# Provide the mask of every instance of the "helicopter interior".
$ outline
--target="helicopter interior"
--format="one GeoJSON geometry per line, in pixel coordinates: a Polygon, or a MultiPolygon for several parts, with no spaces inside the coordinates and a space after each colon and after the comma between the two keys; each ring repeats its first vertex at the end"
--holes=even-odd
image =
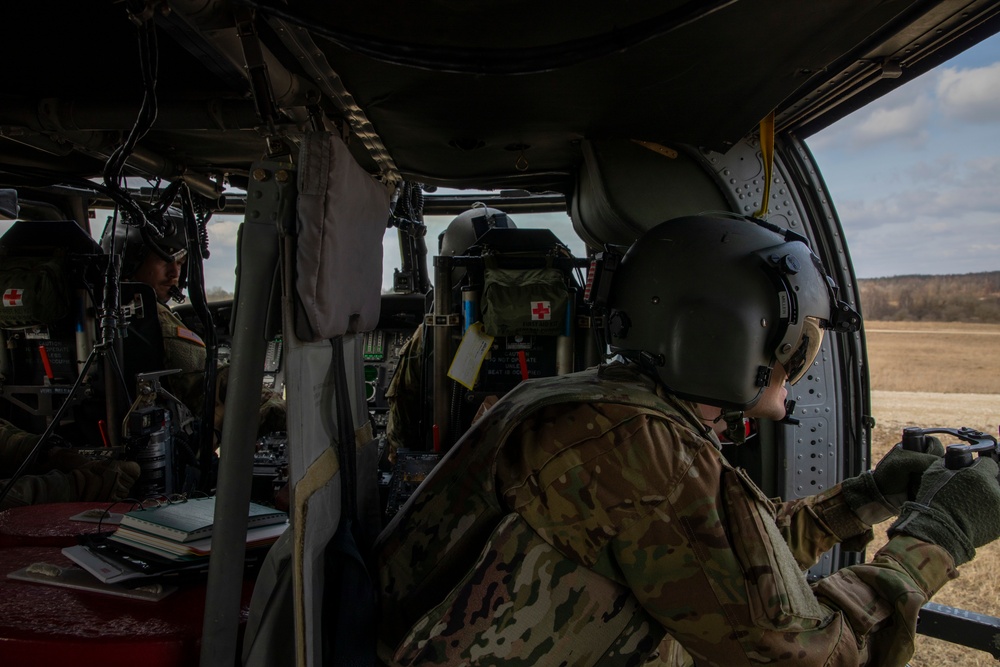
{"type": "MultiPolygon", "coordinates": [[[[24,226],[70,221],[77,229],[58,238],[96,237],[96,211],[115,210],[125,225],[147,225],[146,206],[169,191],[203,227],[214,214],[242,215],[233,299],[180,306],[175,311],[230,365],[230,393],[220,447],[239,456],[224,457],[211,486],[220,499],[200,664],[233,665],[241,646],[250,665],[294,653],[297,665],[324,663],[324,589],[324,553],[346,515],[375,533],[419,482],[422,462],[450,449],[485,396],[501,394],[522,379],[586,368],[603,357],[585,278],[591,259],[669,218],[709,211],[757,217],[805,236],[851,304],[859,300],[850,252],[805,138],[1000,30],[1000,3],[994,0],[801,3],[788,0],[737,0],[604,3],[445,2],[327,3],[316,0],[143,0],[13,4],[4,8],[8,34],[0,103],[0,216],[24,226]],[[511,332],[473,388],[449,380],[449,366],[466,332],[465,297],[480,306],[487,265],[540,244],[528,261],[551,269],[553,240],[527,234],[486,240],[458,259],[437,257],[426,236],[425,215],[458,215],[480,202],[508,213],[565,211],[589,255],[555,261],[565,294],[564,329],[526,343],[511,332]],[[288,545],[292,628],[275,593],[247,628],[239,604],[240,573],[224,563],[242,560],[241,508],[258,493],[253,476],[289,483],[294,541],[288,545]],[[386,460],[387,392],[406,342],[420,328],[435,350],[424,371],[423,419],[407,487],[386,460]],[[287,397],[288,433],[260,444],[253,429],[261,386],[287,397]],[[397,229],[402,255],[393,290],[381,290],[382,242],[387,225],[397,229]],[[455,267],[467,270],[466,291],[449,280],[455,267]],[[40,44],[59,56],[39,58],[40,44]]],[[[796,386],[794,423],[760,422],[749,446],[728,453],[770,495],[807,496],[869,467],[870,413],[863,334],[826,339],[814,371],[796,386]]],[[[4,367],[6,418],[22,410],[25,427],[43,428],[95,346],[109,310],[105,259],[83,306],[91,331],[77,337],[78,312],[60,314],[56,345],[33,342],[4,367]],[[50,374],[38,347],[62,355],[50,374]],[[8,380],[18,368],[32,377],[21,385],[8,380]]],[[[811,572],[823,577],[864,555],[834,549],[811,572]]],[[[2,324],[7,343],[33,325],[15,322],[2,324]]],[[[80,247],[68,255],[97,256],[95,248],[80,247]]],[[[103,433],[89,429],[87,441],[100,443],[103,433]]]]}

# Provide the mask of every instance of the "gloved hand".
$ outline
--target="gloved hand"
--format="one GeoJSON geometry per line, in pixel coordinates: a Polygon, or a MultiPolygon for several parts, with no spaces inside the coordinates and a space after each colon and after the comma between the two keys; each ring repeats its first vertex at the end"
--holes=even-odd
{"type": "Polygon", "coordinates": [[[136,462],[105,459],[100,459],[86,464],[70,473],[76,485],[77,495],[77,501],[106,501],[120,500],[127,497],[131,488],[140,475],[141,470],[136,462]]]}
{"type": "Polygon", "coordinates": [[[881,459],[874,469],[844,481],[841,486],[848,505],[859,517],[875,519],[871,523],[883,520],[898,513],[905,501],[914,500],[925,470],[944,456],[945,450],[940,441],[932,436],[925,436],[926,448],[925,452],[905,450],[899,442],[881,459]],[[880,505],[884,510],[871,509],[872,502],[880,505]]]}
{"type": "Polygon", "coordinates": [[[974,558],[976,548],[1000,538],[1000,483],[997,478],[1000,468],[994,460],[984,457],[976,460],[971,466],[956,470],[946,468],[943,460],[936,462],[924,473],[915,501],[905,503],[898,519],[887,531],[890,537],[896,534],[908,535],[943,548],[951,554],[957,566],[974,558]]]}
{"type": "Polygon", "coordinates": [[[88,463],[90,459],[72,448],[56,446],[49,450],[46,458],[46,462],[49,467],[64,472],[69,472],[88,463]]]}

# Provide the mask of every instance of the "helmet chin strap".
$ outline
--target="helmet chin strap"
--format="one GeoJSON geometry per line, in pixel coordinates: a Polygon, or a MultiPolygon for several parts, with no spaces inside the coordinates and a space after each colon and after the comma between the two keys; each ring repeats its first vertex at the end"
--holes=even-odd
{"type": "Polygon", "coordinates": [[[712,422],[715,423],[724,420],[726,424],[726,429],[721,433],[731,443],[737,445],[741,445],[745,443],[746,439],[746,428],[744,420],[744,412],[741,410],[734,410],[726,411],[723,407],[718,417],[712,422]]]}

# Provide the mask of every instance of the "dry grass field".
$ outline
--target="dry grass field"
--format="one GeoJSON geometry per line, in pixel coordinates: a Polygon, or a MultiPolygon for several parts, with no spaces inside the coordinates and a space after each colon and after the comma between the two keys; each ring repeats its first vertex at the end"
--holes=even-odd
{"type": "Polygon", "coordinates": [[[884,322],[874,321],[865,323],[871,366],[872,387],[876,390],[984,394],[1000,395],[1000,325],[921,322],[884,322]]]}
{"type": "MultiPolygon", "coordinates": [[[[876,423],[873,438],[873,460],[877,461],[899,438],[904,426],[966,426],[996,435],[1000,424],[1000,325],[914,322],[870,322],[865,324],[873,391],[872,408],[876,423]]],[[[978,550],[976,559],[960,567],[960,577],[950,583],[934,598],[935,602],[1000,617],[1000,542],[978,550]]],[[[942,665],[977,667],[996,666],[997,662],[989,654],[918,635],[916,653],[910,664],[914,667],[938,667],[942,665]]],[[[870,554],[886,541],[884,530],[888,524],[882,525],[870,554]]]]}

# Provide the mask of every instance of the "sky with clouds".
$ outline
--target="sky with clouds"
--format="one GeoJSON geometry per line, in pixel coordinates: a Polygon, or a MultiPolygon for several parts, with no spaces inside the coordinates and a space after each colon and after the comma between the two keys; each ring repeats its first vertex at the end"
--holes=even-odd
{"type": "MultiPolygon", "coordinates": [[[[857,275],[861,278],[914,274],[948,274],[1000,270],[1000,35],[996,35],[807,140],[830,190],[844,228],[857,275]]],[[[237,220],[235,216],[218,216],[209,224],[212,256],[205,265],[207,285],[233,290],[237,220]]],[[[585,254],[565,214],[538,221],[518,220],[519,226],[549,226],[579,257],[585,254]]],[[[386,234],[383,286],[389,290],[398,260],[394,229],[386,234]]],[[[428,245],[432,255],[447,219],[429,219],[428,245]]],[[[104,219],[94,223],[94,233],[99,235],[104,219]]]]}
{"type": "Polygon", "coordinates": [[[914,274],[952,274],[1000,270],[1000,34],[985,41],[807,140],[825,179],[842,222],[857,275],[861,278],[914,274]]]}

